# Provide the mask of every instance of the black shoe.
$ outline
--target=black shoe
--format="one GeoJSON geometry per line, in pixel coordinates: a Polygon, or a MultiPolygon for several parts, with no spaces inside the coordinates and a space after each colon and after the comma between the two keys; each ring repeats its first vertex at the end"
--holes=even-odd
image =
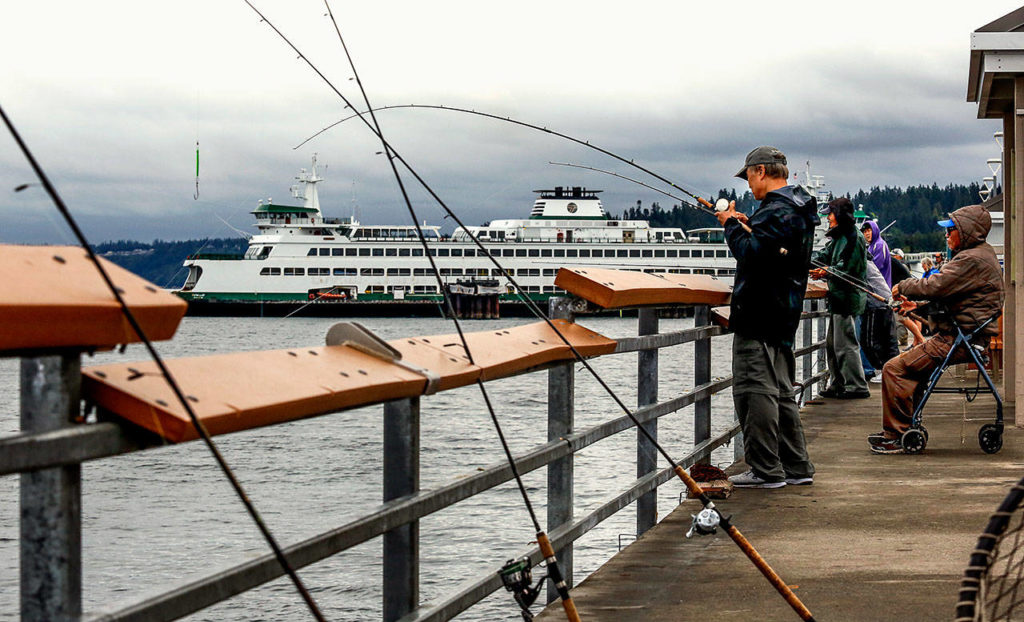
{"type": "Polygon", "coordinates": [[[838,399],[843,399],[844,393],[841,389],[826,388],[819,393],[819,397],[838,399]]]}
{"type": "Polygon", "coordinates": [[[868,434],[867,440],[869,444],[874,445],[878,445],[886,439],[884,431],[869,435],[868,434]]]}
{"type": "Polygon", "coordinates": [[[860,390],[856,391],[844,392],[839,397],[839,399],[863,399],[870,398],[871,394],[869,390],[860,390]]]}

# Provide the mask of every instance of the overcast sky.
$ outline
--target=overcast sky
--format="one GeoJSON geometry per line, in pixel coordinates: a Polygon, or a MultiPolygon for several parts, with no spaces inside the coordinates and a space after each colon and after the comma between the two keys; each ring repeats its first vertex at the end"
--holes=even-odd
{"type": "MultiPolygon", "coordinates": [[[[745,184],[731,177],[751,147],[771,143],[788,154],[791,169],[802,170],[807,159],[836,194],[879,185],[970,183],[989,174],[985,160],[999,155],[992,137],[998,122],[977,120],[977,105],[965,102],[971,31],[1019,7],[1019,0],[930,5],[918,2],[550,2],[332,2],[331,6],[373,104],[447,104],[510,116],[581,138],[643,164],[682,185],[704,194],[745,184]]],[[[250,212],[260,198],[286,202],[293,177],[317,152],[327,181],[320,188],[326,216],[347,216],[356,204],[365,223],[401,223],[408,217],[378,142],[357,120],[346,122],[294,151],[298,143],[346,114],[340,98],[241,0],[181,0],[171,4],[101,1],[6,2],[0,27],[0,102],[93,240],[235,236],[230,226],[252,232],[250,212]],[[194,150],[200,141],[200,198],[195,201],[194,150]]],[[[536,189],[568,184],[600,188],[606,208],[616,213],[638,200],[672,202],[644,188],[600,174],[550,166],[548,160],[577,162],[637,177],[643,175],[593,151],[532,130],[452,112],[404,109],[379,113],[385,136],[461,217],[471,224],[528,214],[536,189]]],[[[6,131],[0,145],[0,242],[72,242],[40,187],[15,194],[12,188],[35,178],[6,131]]],[[[322,0],[251,0],[347,97],[360,99],[322,0]]],[[[418,188],[411,192],[421,219],[441,225],[441,213],[418,188]]]]}

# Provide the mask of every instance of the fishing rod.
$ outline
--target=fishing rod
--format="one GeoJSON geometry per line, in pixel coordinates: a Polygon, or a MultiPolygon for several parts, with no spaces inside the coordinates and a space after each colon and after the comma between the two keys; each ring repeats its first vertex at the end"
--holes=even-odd
{"type": "MultiPolygon", "coordinates": [[[[556,136],[595,150],[640,170],[665,183],[695,200],[706,208],[711,209],[716,209],[708,200],[680,186],[661,175],[637,163],[632,159],[627,159],[608,150],[591,143],[545,127],[529,123],[508,117],[454,106],[417,104],[402,104],[378,107],[372,111],[381,111],[394,109],[409,108],[444,110],[469,114],[506,122],[525,127],[556,136]]],[[[314,138],[334,127],[353,118],[362,118],[363,113],[357,111],[352,106],[353,114],[338,121],[320,130],[295,147],[297,149],[314,138]]]]}
{"type": "MultiPolygon", "coordinates": [[[[826,273],[862,291],[877,300],[883,303],[892,310],[900,314],[920,322],[928,322],[928,321],[912,311],[902,311],[902,305],[895,299],[888,299],[876,293],[864,282],[825,263],[812,259],[811,264],[818,268],[825,270],[826,273]]],[[[905,298],[901,296],[902,301],[911,302],[905,298]]]]}
{"type": "MultiPolygon", "coordinates": [[[[451,300],[450,291],[446,288],[419,223],[419,219],[409,197],[404,183],[395,163],[391,146],[385,138],[354,63],[328,1],[323,0],[367,109],[371,111],[372,129],[379,138],[417,233],[450,316],[454,323],[469,364],[475,365],[474,358],[451,300]]],[[[568,622],[581,622],[579,614],[558,566],[556,554],[545,531],[540,524],[489,396],[481,378],[476,381],[508,463],[533,525],[536,539],[546,563],[547,576],[553,583],[562,603],[568,622]]],[[[532,621],[533,616],[529,609],[539,594],[543,577],[534,588],[530,586],[532,578],[528,560],[511,560],[498,572],[507,591],[512,592],[526,622],[532,621]]]]}
{"type": "MultiPolygon", "coordinates": [[[[684,199],[648,184],[642,181],[617,173],[594,167],[570,163],[565,163],[549,161],[549,164],[584,169],[602,173],[623,179],[640,185],[679,201],[682,204],[707,214],[717,217],[717,213],[727,211],[731,202],[724,198],[719,198],[712,209],[703,205],[696,205],[684,199]]],[[[736,220],[747,233],[752,233],[751,228],[741,220],[736,220]]]]}
{"type": "Polygon", "coordinates": [[[118,289],[92,249],[91,245],[68,208],[1,106],[0,116],[48,194],[96,268],[102,279],[118,303],[126,320],[144,345],[174,394],[186,412],[193,426],[208,448],[220,468],[273,552],[279,564],[289,577],[315,619],[321,622],[326,620],[315,601],[285,556],[280,546],[210,435],[201,422],[175,379],[132,312],[118,289]]]}
{"type": "MultiPolygon", "coordinates": [[[[731,524],[731,517],[724,516],[696,482],[667,452],[654,436],[648,432],[636,416],[570,341],[524,291],[514,278],[467,227],[457,215],[380,133],[372,123],[365,118],[365,114],[357,111],[354,115],[383,142],[388,152],[389,159],[398,159],[439,205],[467,234],[474,243],[510,283],[523,301],[535,316],[544,321],[569,349],[577,360],[595,379],[634,424],[640,432],[673,467],[674,472],[701,503],[704,509],[694,518],[694,529],[701,534],[714,533],[715,526],[723,526],[730,537],[804,621],[814,621],[813,615],[735,526],[731,524]]],[[[282,33],[261,14],[248,0],[244,0],[344,102],[347,108],[356,109],[348,98],[282,33]]],[[[590,144],[543,128],[532,127],[584,144],[590,144]]],[[[665,180],[688,195],[692,194],[665,180]]]]}

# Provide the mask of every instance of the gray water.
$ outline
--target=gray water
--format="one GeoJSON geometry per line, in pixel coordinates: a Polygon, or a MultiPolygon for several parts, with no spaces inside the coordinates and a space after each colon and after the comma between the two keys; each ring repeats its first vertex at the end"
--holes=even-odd
{"type": "MultiPolygon", "coordinates": [[[[83,604],[88,618],[117,608],[266,552],[268,548],[203,444],[192,442],[83,464],[83,604]]],[[[215,438],[220,448],[279,541],[286,545],[341,525],[380,506],[382,407],[375,406],[215,438]]],[[[421,520],[421,601],[427,602],[499,568],[505,560],[530,546],[534,533],[517,489],[511,482],[421,520]]],[[[476,386],[422,398],[421,486],[431,489],[504,459],[497,437],[476,386]]],[[[185,318],[174,340],[157,344],[164,357],[320,345],[333,319],[194,318],[185,318]]],[[[381,619],[381,542],[377,539],[298,571],[329,620],[348,622],[381,619]]],[[[575,472],[576,517],[582,516],[630,485],[635,478],[635,431],[628,431],[577,453],[575,472]]],[[[514,454],[524,452],[546,441],[546,373],[540,372],[486,384],[514,454]]],[[[304,620],[312,618],[286,578],[190,616],[187,620],[304,620]]],[[[0,621],[18,618],[18,477],[0,477],[0,621]]],[[[629,506],[576,542],[574,581],[579,582],[617,552],[619,535],[635,533],[635,507],[629,506]]],[[[576,427],[582,429],[623,414],[584,369],[577,364],[576,427]]],[[[692,389],[693,344],[661,350],[659,398],[663,401],[692,389]]],[[[601,357],[592,364],[627,404],[635,404],[636,353],[601,357]]],[[[386,339],[455,332],[450,321],[438,319],[368,319],[359,320],[386,339]]],[[[18,360],[0,358],[0,435],[18,432],[18,360]]],[[[692,407],[660,419],[659,438],[673,456],[683,456],[692,445],[692,407]]],[[[502,590],[456,619],[463,621],[520,621],[512,599],[502,590]]],[[[636,335],[636,319],[590,318],[579,322],[609,337],[636,335]]],[[[545,516],[545,468],[523,478],[542,524],[545,516]]],[[[729,374],[730,336],[713,339],[713,378],[729,374]]],[[[731,399],[728,391],[713,397],[713,433],[731,425],[731,399]]],[[[675,479],[659,488],[659,519],[675,508],[683,485],[675,479]]],[[[124,354],[102,353],[83,361],[84,365],[146,359],[142,346],[130,346],[124,354]]],[[[531,320],[464,321],[467,332],[522,324],[531,320]]],[[[692,319],[661,320],[662,332],[692,327],[692,319]]],[[[731,461],[732,447],[718,450],[712,461],[724,465],[731,461]]]]}

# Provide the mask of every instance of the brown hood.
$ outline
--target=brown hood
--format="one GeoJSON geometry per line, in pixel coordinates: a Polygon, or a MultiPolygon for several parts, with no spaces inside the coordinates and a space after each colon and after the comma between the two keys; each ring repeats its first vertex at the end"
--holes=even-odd
{"type": "Polygon", "coordinates": [[[988,211],[980,205],[973,205],[960,208],[951,213],[950,216],[960,233],[961,239],[961,250],[974,247],[985,242],[991,227],[991,217],[988,211]]]}

